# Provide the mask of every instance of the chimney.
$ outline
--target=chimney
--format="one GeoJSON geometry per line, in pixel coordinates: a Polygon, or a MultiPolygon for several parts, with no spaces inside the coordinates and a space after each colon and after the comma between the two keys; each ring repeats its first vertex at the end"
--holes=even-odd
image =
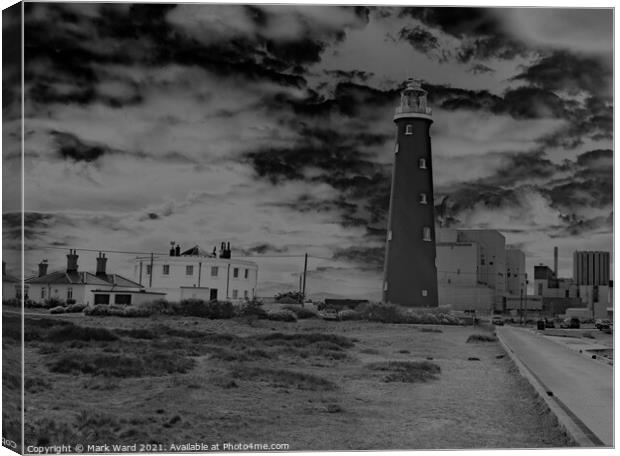
{"type": "Polygon", "coordinates": [[[99,255],[96,259],[96,275],[99,276],[105,276],[106,274],[106,267],[107,259],[105,255],[100,252],[99,251],[99,255]]]}
{"type": "Polygon", "coordinates": [[[41,263],[38,264],[38,277],[42,277],[46,275],[47,275],[47,271],[48,265],[47,259],[43,259],[41,263]]]}
{"type": "Polygon", "coordinates": [[[180,256],[180,252],[181,248],[179,244],[177,244],[175,248],[175,256],[180,256]]]}
{"type": "Polygon", "coordinates": [[[554,247],[554,273],[556,278],[558,277],[558,246],[554,247]]]}
{"type": "Polygon", "coordinates": [[[70,252],[67,256],[67,273],[73,272],[77,272],[78,268],[78,266],[77,261],[79,256],[76,254],[76,250],[71,250],[70,248],[70,252]]]}
{"type": "Polygon", "coordinates": [[[171,257],[175,256],[175,241],[171,241],[171,246],[170,251],[169,253],[171,257]]]}

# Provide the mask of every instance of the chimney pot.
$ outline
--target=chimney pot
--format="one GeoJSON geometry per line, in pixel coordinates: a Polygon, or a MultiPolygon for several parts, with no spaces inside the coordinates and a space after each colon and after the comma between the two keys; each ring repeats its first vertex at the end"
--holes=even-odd
{"type": "Polygon", "coordinates": [[[41,277],[47,275],[47,272],[48,264],[46,259],[44,259],[38,266],[38,277],[41,277]]]}
{"type": "Polygon", "coordinates": [[[99,252],[99,256],[96,260],[96,275],[99,276],[105,276],[106,274],[106,267],[107,259],[104,254],[101,253],[103,252],[99,252]]]}
{"type": "Polygon", "coordinates": [[[71,250],[70,248],[70,252],[67,256],[67,272],[77,272],[78,268],[78,264],[77,261],[79,257],[76,253],[76,250],[71,250]]]}

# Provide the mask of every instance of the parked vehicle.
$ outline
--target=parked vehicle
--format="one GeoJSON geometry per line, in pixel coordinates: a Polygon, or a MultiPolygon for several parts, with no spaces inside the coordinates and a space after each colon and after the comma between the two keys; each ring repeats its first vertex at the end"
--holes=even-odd
{"type": "Polygon", "coordinates": [[[327,320],[339,320],[338,313],[338,311],[334,309],[330,308],[328,308],[319,313],[319,315],[322,319],[327,320]]]}
{"type": "Polygon", "coordinates": [[[604,319],[597,319],[595,323],[595,327],[600,330],[607,330],[611,328],[612,323],[610,320],[604,319]]]}
{"type": "Polygon", "coordinates": [[[563,321],[560,325],[560,328],[567,329],[579,329],[580,327],[580,321],[578,318],[574,317],[569,319],[568,318],[563,321]]]}
{"type": "Polygon", "coordinates": [[[491,323],[494,325],[502,326],[504,325],[504,321],[501,316],[496,316],[492,318],[491,323]]]}

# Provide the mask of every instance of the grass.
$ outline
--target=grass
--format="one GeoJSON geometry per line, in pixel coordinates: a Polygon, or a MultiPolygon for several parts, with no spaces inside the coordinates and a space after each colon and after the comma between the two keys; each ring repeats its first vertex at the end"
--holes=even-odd
{"type": "Polygon", "coordinates": [[[188,372],[195,364],[195,360],[172,353],[158,352],[147,352],[140,356],[119,354],[93,353],[77,352],[58,356],[47,365],[52,372],[68,374],[88,374],[95,376],[119,377],[123,378],[132,377],[160,376],[168,374],[188,372]]]}
{"type": "Polygon", "coordinates": [[[53,327],[46,333],[46,340],[57,343],[71,341],[113,341],[118,340],[118,336],[109,330],[104,328],[92,327],[85,327],[74,325],[66,325],[58,327],[53,327]]]}
{"type": "Polygon", "coordinates": [[[473,334],[468,337],[468,338],[466,342],[468,343],[483,342],[493,342],[497,341],[497,338],[493,336],[482,334],[473,334]]]}
{"type": "Polygon", "coordinates": [[[321,342],[328,342],[342,348],[350,348],[354,346],[353,341],[349,338],[340,335],[323,333],[313,333],[289,334],[277,332],[257,337],[257,339],[266,343],[269,345],[287,345],[297,347],[302,347],[321,342]]]}
{"type": "Polygon", "coordinates": [[[368,364],[367,369],[388,373],[384,378],[384,382],[395,382],[412,383],[425,382],[437,379],[437,375],[441,372],[440,366],[435,363],[428,361],[389,361],[385,362],[377,362],[368,364]]]}
{"type": "Polygon", "coordinates": [[[421,327],[420,330],[421,332],[436,333],[440,333],[444,332],[440,329],[438,328],[433,328],[421,327]]]}
{"type": "Polygon", "coordinates": [[[243,366],[239,365],[231,369],[230,374],[232,378],[242,380],[258,382],[265,382],[276,387],[292,387],[303,390],[318,391],[328,391],[338,389],[335,383],[316,375],[282,369],[276,369],[260,367],[243,366]]]}

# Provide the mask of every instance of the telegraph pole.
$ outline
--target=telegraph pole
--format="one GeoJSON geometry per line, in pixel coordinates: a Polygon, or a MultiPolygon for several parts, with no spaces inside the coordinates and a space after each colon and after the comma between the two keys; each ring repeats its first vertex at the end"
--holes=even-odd
{"type": "Polygon", "coordinates": [[[152,288],[152,283],[153,271],[154,255],[151,251],[150,258],[150,265],[149,284],[149,288],[152,288]]]}
{"type": "Polygon", "coordinates": [[[302,290],[302,303],[303,305],[303,300],[305,300],[306,286],[307,265],[308,259],[308,255],[307,253],[305,254],[304,265],[303,279],[302,290]]]}

